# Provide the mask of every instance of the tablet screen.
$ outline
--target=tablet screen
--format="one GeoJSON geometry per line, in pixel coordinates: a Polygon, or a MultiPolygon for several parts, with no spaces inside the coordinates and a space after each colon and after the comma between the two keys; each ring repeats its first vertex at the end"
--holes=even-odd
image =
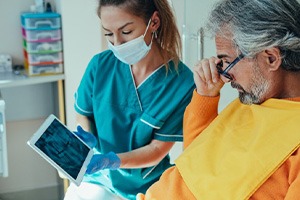
{"type": "Polygon", "coordinates": [[[49,162],[55,167],[60,170],[70,178],[74,182],[78,185],[81,181],[85,172],[86,167],[90,160],[93,153],[91,149],[85,144],[76,136],[63,124],[55,117],[52,114],[43,124],[37,132],[33,136],[27,143],[40,154],[49,162]]]}

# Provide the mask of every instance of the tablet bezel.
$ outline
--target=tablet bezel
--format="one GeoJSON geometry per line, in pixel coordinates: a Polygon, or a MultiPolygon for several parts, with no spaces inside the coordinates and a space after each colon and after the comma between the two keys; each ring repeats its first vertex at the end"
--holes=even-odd
{"type": "Polygon", "coordinates": [[[55,115],[51,114],[42,124],[39,128],[32,136],[27,142],[28,145],[47,161],[60,172],[63,174],[71,181],[76,185],[79,186],[82,181],[88,165],[93,155],[93,150],[83,141],[75,134],[66,127],[55,115]],[[48,129],[55,120],[57,120],[62,127],[64,127],[66,132],[67,131],[71,133],[71,134],[75,136],[76,140],[77,138],[80,145],[81,144],[88,148],[88,152],[86,157],[78,173],[76,178],[74,178],[64,169],[60,166],[50,157],[45,153],[37,146],[36,147],[36,143],[40,138],[42,136],[47,132],[44,132],[48,129]]]}

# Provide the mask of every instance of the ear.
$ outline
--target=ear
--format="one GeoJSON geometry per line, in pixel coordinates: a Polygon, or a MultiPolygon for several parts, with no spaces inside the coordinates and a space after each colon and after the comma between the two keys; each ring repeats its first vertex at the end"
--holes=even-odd
{"type": "Polygon", "coordinates": [[[158,11],[155,11],[152,16],[151,19],[151,24],[149,28],[150,28],[151,32],[155,32],[160,26],[160,22],[161,23],[158,11]]]}
{"type": "Polygon", "coordinates": [[[279,48],[275,47],[271,47],[273,48],[266,49],[263,53],[265,57],[266,64],[269,66],[269,70],[271,71],[275,71],[279,69],[282,63],[282,60],[279,48]]]}

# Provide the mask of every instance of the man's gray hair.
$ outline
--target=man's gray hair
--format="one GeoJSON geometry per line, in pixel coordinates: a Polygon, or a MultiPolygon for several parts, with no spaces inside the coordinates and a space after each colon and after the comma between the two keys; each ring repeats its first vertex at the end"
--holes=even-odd
{"type": "Polygon", "coordinates": [[[255,57],[260,52],[272,47],[278,47],[281,53],[283,60],[282,67],[287,70],[294,71],[300,71],[300,3],[296,0],[220,0],[213,9],[210,15],[207,28],[210,30],[213,36],[217,34],[225,36],[229,34],[232,37],[234,45],[245,55],[249,57],[255,57]]]}

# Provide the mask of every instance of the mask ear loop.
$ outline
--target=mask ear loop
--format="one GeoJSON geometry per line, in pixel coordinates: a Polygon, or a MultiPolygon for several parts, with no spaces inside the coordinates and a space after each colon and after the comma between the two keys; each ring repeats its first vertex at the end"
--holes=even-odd
{"type": "Polygon", "coordinates": [[[159,38],[158,37],[157,32],[157,30],[153,32],[155,39],[159,38]]]}
{"type": "Polygon", "coordinates": [[[150,47],[152,44],[155,33],[154,31],[152,34],[151,41],[149,45],[150,47]]]}
{"type": "MultiPolygon", "coordinates": [[[[152,21],[150,17],[149,23],[148,21],[147,27],[144,34],[143,35],[144,38],[146,34],[150,25],[151,21],[152,21]]],[[[150,42],[149,46],[153,45],[152,44],[153,38],[155,34],[156,30],[155,32],[152,32],[151,42],[150,42]],[[154,34],[153,35],[153,33],[154,33],[154,34]]],[[[157,34],[156,35],[157,37],[157,34]]]]}
{"type": "Polygon", "coordinates": [[[151,22],[151,17],[148,23],[144,34],[143,35],[144,38],[147,32],[151,22]]]}

